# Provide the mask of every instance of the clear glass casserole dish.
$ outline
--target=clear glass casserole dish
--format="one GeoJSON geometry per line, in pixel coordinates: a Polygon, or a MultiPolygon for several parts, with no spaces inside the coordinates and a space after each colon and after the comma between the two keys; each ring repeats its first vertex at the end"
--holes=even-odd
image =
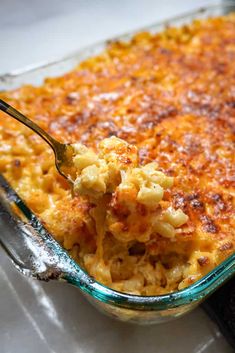
{"type": "MultiPolygon", "coordinates": [[[[148,297],[131,295],[117,292],[100,284],[90,277],[67,253],[53,238],[41,224],[37,218],[25,204],[1,175],[0,180],[0,226],[2,230],[0,236],[0,242],[17,268],[24,274],[42,280],[48,280],[52,279],[63,280],[78,287],[88,299],[101,310],[120,320],[146,324],[162,322],[181,315],[191,310],[233,275],[235,271],[235,253],[204,277],[186,289],[166,295],[148,297]]],[[[102,43],[81,51],[71,56],[53,63],[44,65],[19,72],[15,72],[0,77],[0,90],[10,90],[23,84],[30,83],[36,85],[41,83],[44,78],[61,74],[73,68],[78,62],[98,53],[105,48],[106,43],[102,43]]],[[[191,22],[194,18],[206,18],[212,16],[222,15],[235,10],[235,4],[230,2],[218,5],[213,5],[167,21],[162,23],[143,28],[151,32],[158,32],[168,25],[176,26],[191,22]]],[[[114,39],[129,40],[133,33],[114,39]]]]}

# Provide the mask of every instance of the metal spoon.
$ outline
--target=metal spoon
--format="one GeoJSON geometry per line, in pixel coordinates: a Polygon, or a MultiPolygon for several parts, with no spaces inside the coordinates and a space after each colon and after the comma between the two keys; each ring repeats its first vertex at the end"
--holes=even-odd
{"type": "Polygon", "coordinates": [[[66,178],[69,182],[73,184],[74,180],[74,174],[73,163],[72,158],[74,154],[74,149],[72,144],[65,144],[61,143],[56,140],[45,131],[32,121],[14,108],[4,101],[0,99],[0,109],[6,113],[22,123],[31,129],[36,133],[42,137],[52,148],[54,152],[55,156],[55,164],[58,171],[62,176],[66,178]]]}

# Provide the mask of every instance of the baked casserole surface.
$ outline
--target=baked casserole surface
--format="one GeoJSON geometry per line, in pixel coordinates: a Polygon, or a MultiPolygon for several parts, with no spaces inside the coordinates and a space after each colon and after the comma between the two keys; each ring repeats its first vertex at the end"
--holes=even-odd
{"type": "Polygon", "coordinates": [[[98,145],[103,139],[115,136],[137,147],[139,163],[143,166],[154,162],[158,170],[174,180],[173,186],[166,188],[161,204],[162,209],[182,210],[188,217],[186,223],[177,227],[173,237],[162,236],[157,230],[149,236],[144,237],[147,213],[145,207],[137,202],[131,224],[126,224],[127,214],[125,208],[112,206],[114,211],[111,216],[116,217],[118,225],[107,228],[98,210],[94,211],[94,204],[81,196],[72,197],[70,187],[55,169],[53,153],[43,140],[21,124],[0,113],[0,171],[51,233],[81,266],[98,281],[114,289],[129,293],[147,295],[158,295],[182,289],[202,277],[234,252],[235,232],[234,190],[235,184],[235,14],[222,17],[195,21],[191,24],[180,28],[167,28],[162,33],[152,34],[146,32],[135,35],[130,42],[109,42],[106,51],[81,63],[72,71],[60,77],[46,79],[42,86],[37,87],[26,85],[13,91],[1,93],[1,97],[28,116],[54,137],[62,142],[82,143],[96,151],[98,145]],[[101,240],[98,233],[102,227],[104,232],[101,240]],[[130,225],[132,230],[136,235],[130,237],[130,225]]]}

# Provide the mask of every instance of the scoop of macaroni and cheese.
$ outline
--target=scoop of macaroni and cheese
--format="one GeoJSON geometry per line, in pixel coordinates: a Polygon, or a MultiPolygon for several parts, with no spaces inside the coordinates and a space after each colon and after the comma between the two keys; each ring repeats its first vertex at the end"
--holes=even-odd
{"type": "Polygon", "coordinates": [[[163,237],[172,238],[175,236],[175,228],[179,227],[188,221],[188,216],[180,209],[176,210],[172,208],[164,209],[164,191],[173,186],[173,178],[166,175],[158,170],[158,166],[156,162],[149,163],[143,166],[138,165],[138,151],[136,147],[114,136],[104,139],[99,145],[97,154],[92,150],[80,144],[74,144],[75,155],[73,160],[77,173],[77,177],[75,181],[74,188],[75,194],[83,195],[87,197],[90,202],[96,205],[99,209],[103,208],[102,213],[105,211],[104,227],[106,232],[110,232],[115,238],[122,242],[136,240],[145,242],[149,240],[152,234],[156,233],[163,237]]]}

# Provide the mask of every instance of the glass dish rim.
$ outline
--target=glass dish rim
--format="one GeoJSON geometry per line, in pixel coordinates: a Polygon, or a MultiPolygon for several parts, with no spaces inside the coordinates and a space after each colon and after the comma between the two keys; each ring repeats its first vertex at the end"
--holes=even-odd
{"type": "MultiPolygon", "coordinates": [[[[235,253],[229,257],[205,276],[185,289],[164,295],[150,296],[140,296],[118,292],[99,283],[92,278],[68,255],[67,251],[60,246],[49,233],[46,234],[51,238],[46,241],[50,243],[51,247],[56,254],[62,258],[67,269],[62,275],[61,278],[78,287],[83,291],[102,302],[116,305],[116,306],[142,310],[163,310],[180,306],[203,300],[206,296],[210,294],[232,276],[235,272],[235,253]],[[70,266],[69,272],[68,265],[70,266]]],[[[113,38],[110,40],[125,40],[130,38],[135,34],[141,31],[145,30],[149,31],[167,24],[202,14],[214,9],[225,9],[234,8],[234,3],[230,1],[213,4],[196,9],[191,11],[151,25],[113,38]]],[[[29,73],[52,66],[71,59],[79,58],[80,54],[84,52],[107,42],[103,41],[82,49],[81,49],[72,54],[45,64],[40,64],[33,67],[27,67],[22,70],[17,70],[0,76],[0,81],[4,82],[10,79],[15,79],[29,73]]],[[[12,195],[13,192],[18,202],[17,207],[22,211],[29,221],[35,219],[39,224],[40,222],[32,212],[23,202],[6,181],[5,182],[12,195]]],[[[40,230],[37,232],[42,236],[40,230]]],[[[45,230],[42,225],[43,233],[45,230]]]]}

